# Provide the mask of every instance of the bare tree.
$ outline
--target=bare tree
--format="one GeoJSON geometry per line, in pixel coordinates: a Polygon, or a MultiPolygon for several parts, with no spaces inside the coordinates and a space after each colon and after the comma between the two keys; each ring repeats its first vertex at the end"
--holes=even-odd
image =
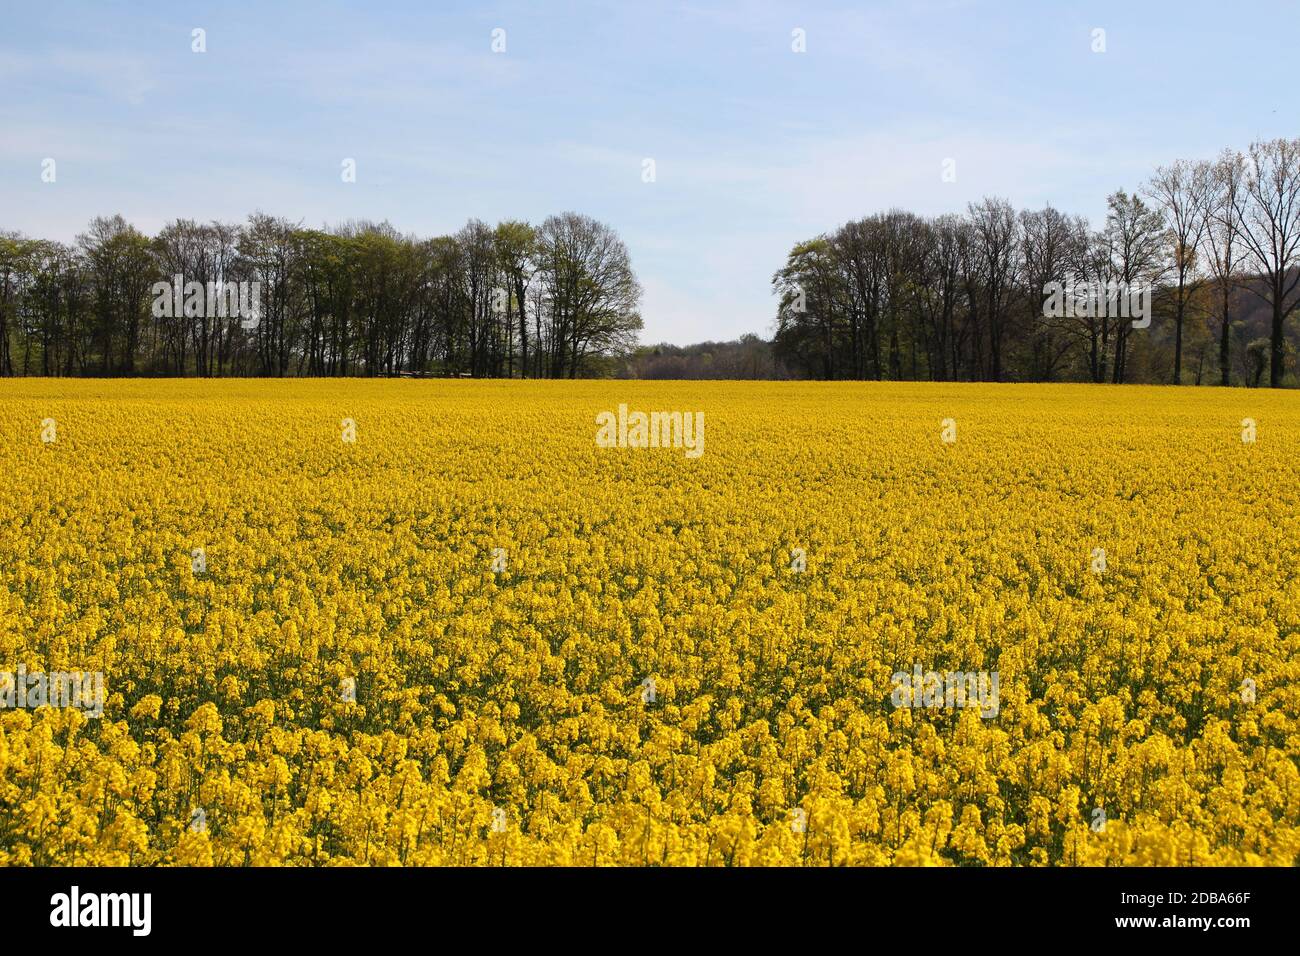
{"type": "MultiPolygon", "coordinates": [[[[1120,190],[1108,197],[1108,211],[1104,239],[1115,279],[1124,285],[1126,295],[1135,287],[1157,283],[1163,275],[1166,237],[1160,213],[1146,205],[1139,196],[1120,190]]],[[[1114,322],[1115,349],[1111,380],[1118,384],[1125,380],[1128,338],[1132,328],[1130,321],[1114,322]]]]}
{"type": "Polygon", "coordinates": [[[1087,224],[1080,219],[1072,219],[1050,206],[1038,211],[1025,210],[1020,215],[1024,300],[1031,353],[1030,358],[1037,379],[1050,380],[1074,344],[1066,318],[1043,316],[1045,289],[1051,282],[1065,284],[1072,279],[1087,242],[1087,224]]]}
{"type": "Polygon", "coordinates": [[[1250,263],[1263,281],[1261,292],[1256,282],[1248,286],[1269,304],[1271,312],[1270,359],[1270,387],[1280,387],[1282,383],[1284,355],[1284,322],[1300,303],[1300,298],[1294,295],[1300,274],[1296,268],[1300,242],[1300,140],[1275,139],[1251,144],[1246,159],[1245,181],[1236,204],[1236,216],[1240,225],[1239,235],[1247,250],[1250,263]]]}
{"type": "Polygon", "coordinates": [[[551,310],[551,364],[553,377],[576,377],[591,356],[631,351],[636,332],[642,325],[638,309],[641,291],[633,273],[627,248],[611,228],[589,217],[571,212],[547,218],[539,229],[539,263],[551,310]]]}
{"type": "Polygon", "coordinates": [[[1233,295],[1241,281],[1240,271],[1247,252],[1243,242],[1238,238],[1242,230],[1240,201],[1245,179],[1245,160],[1239,151],[1225,150],[1217,162],[1207,164],[1211,187],[1202,211],[1205,220],[1202,235],[1203,255],[1214,286],[1219,312],[1220,329],[1219,354],[1220,384],[1227,387],[1230,383],[1231,304],[1233,295]]]}
{"type": "Polygon", "coordinates": [[[1175,334],[1173,385],[1181,384],[1184,322],[1194,283],[1197,252],[1206,228],[1206,211],[1212,180],[1208,164],[1179,160],[1168,166],[1159,167],[1147,187],[1147,194],[1158,204],[1168,231],[1168,247],[1172,255],[1172,263],[1175,334]]]}
{"type": "Polygon", "coordinates": [[[1008,303],[1014,288],[1019,262],[1018,236],[1015,211],[1008,201],[997,198],[986,198],[978,204],[970,204],[969,213],[972,224],[983,294],[983,305],[988,324],[992,381],[1001,381],[1003,374],[1003,342],[1008,316],[1008,303]]]}

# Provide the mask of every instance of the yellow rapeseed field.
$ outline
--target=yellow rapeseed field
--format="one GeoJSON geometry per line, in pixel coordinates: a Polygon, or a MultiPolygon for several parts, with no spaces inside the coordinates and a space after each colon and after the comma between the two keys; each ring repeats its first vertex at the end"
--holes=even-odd
{"type": "Polygon", "coordinates": [[[1274,391],[1085,386],[768,383],[28,380],[0,382],[0,672],[102,674],[102,708],[0,700],[0,864],[425,864],[908,865],[1295,864],[1300,854],[1300,398],[1274,391]],[[704,414],[701,450],[598,445],[598,417],[619,407],[704,414]]]}

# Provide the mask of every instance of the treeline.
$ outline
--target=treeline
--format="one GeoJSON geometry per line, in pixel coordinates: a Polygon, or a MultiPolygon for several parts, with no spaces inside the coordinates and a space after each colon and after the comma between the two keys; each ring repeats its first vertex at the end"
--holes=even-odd
{"type": "Polygon", "coordinates": [[[774,342],[775,356],[808,376],[827,379],[1048,380],[1184,382],[1190,364],[1194,381],[1257,384],[1266,368],[1271,386],[1282,386],[1292,353],[1286,322],[1300,303],[1300,139],[1253,143],[1246,153],[1228,150],[1214,161],[1180,161],[1159,169],[1139,193],[1114,192],[1102,228],[1052,208],[1017,211],[1004,199],[990,198],[969,205],[966,214],[929,218],[898,210],[873,215],[796,245],[772,282],[779,301],[774,342]],[[1150,328],[1135,330],[1131,320],[1104,308],[1080,310],[1091,314],[1044,315],[1051,282],[1068,288],[1152,288],[1154,315],[1150,328]],[[1261,336],[1251,334],[1261,310],[1265,318],[1261,336]]]}
{"type": "Polygon", "coordinates": [[[73,245],[0,232],[0,375],[328,376],[417,374],[474,376],[571,377],[604,372],[612,358],[626,356],[635,345],[641,292],[625,245],[611,227],[572,212],[549,217],[539,226],[511,220],[492,227],[473,219],[455,235],[426,239],[400,234],[388,223],[352,223],[328,230],[309,229],[259,212],[242,225],[177,219],[149,238],[118,216],[95,219],[73,245]],[[237,289],[252,306],[253,316],[225,308],[240,301],[237,289]]]}

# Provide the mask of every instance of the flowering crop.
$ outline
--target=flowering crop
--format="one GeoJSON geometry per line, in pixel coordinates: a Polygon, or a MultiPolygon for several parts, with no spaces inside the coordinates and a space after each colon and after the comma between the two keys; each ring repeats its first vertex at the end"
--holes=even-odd
{"type": "Polygon", "coordinates": [[[637,864],[1294,865],[1300,855],[1300,407],[1289,393],[1140,387],[791,383],[17,380],[0,383],[0,672],[103,674],[102,717],[75,707],[8,705],[0,711],[0,862],[11,864],[637,864]],[[597,442],[598,415],[620,407],[685,410],[708,418],[702,453],[597,442]],[[979,707],[925,695],[929,675],[982,694],[979,707]]]}

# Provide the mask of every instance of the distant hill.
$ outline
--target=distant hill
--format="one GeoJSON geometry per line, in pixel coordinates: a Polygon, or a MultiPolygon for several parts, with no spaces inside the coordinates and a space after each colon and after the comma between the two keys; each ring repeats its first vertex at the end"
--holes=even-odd
{"type": "Polygon", "coordinates": [[[787,379],[798,377],[774,356],[772,343],[754,334],[746,334],[738,340],[719,342],[709,341],[686,346],[663,344],[637,347],[620,371],[619,377],[654,380],[677,379],[695,380],[712,379],[754,380],[787,379]]]}

